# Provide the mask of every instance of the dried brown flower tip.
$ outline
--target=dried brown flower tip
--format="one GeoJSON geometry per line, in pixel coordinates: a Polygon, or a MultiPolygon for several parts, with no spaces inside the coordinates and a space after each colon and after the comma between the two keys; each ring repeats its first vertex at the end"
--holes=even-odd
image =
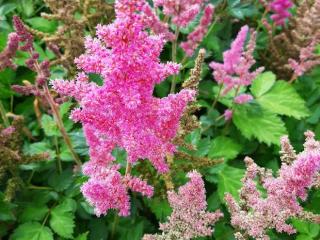
{"type": "MultiPolygon", "coordinates": [[[[268,29],[270,42],[268,50],[266,54],[262,54],[262,56],[272,70],[281,78],[289,80],[292,78],[293,72],[292,66],[288,63],[289,59],[295,60],[297,63],[301,62],[301,55],[303,55],[304,49],[308,48],[313,43],[320,43],[320,0],[310,1],[305,0],[297,4],[297,13],[289,19],[289,25],[287,29],[275,36],[271,36],[270,29],[268,29]]],[[[320,56],[313,55],[307,60],[312,61],[313,65],[320,63],[320,56]]],[[[308,67],[306,71],[310,70],[312,67],[308,67]]]]}
{"type": "Polygon", "coordinates": [[[48,34],[29,28],[32,33],[38,37],[43,39],[47,45],[47,47],[55,54],[56,59],[51,62],[52,65],[58,65],[60,64],[70,71],[74,70],[74,59],[83,53],[84,49],[84,39],[87,30],[94,35],[94,30],[97,23],[101,22],[108,23],[114,18],[113,6],[107,3],[103,0],[63,0],[59,1],[53,0],[44,0],[44,1],[52,13],[42,13],[41,16],[49,20],[54,20],[59,21],[60,25],[54,34],[48,34]]]}

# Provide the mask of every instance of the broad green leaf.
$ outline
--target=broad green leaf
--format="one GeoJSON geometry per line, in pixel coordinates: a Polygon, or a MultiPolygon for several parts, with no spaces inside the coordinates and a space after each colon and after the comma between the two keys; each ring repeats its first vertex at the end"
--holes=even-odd
{"type": "Polygon", "coordinates": [[[222,136],[219,136],[213,140],[210,147],[208,155],[211,158],[215,158],[222,157],[226,159],[226,160],[233,159],[241,152],[242,148],[242,146],[234,140],[234,139],[222,136]]]}
{"type": "Polygon", "coordinates": [[[89,232],[84,232],[86,233],[83,233],[77,236],[74,240],[87,240],[89,232]]]}
{"type": "Polygon", "coordinates": [[[264,108],[274,113],[275,113],[292,117],[299,119],[309,116],[309,111],[305,105],[305,101],[304,101],[290,84],[284,81],[277,81],[271,89],[265,94],[257,99],[258,103],[264,108]]]}
{"type": "Polygon", "coordinates": [[[304,234],[310,237],[311,239],[316,237],[319,233],[320,231],[320,226],[317,224],[311,222],[303,221],[298,219],[294,219],[293,218],[292,223],[295,228],[299,233],[304,234]]]}
{"type": "Polygon", "coordinates": [[[133,226],[131,228],[130,225],[128,223],[124,223],[124,225],[125,226],[121,227],[121,235],[120,239],[125,240],[141,240],[143,236],[144,228],[144,222],[142,221],[138,222],[135,222],[133,226]]]}
{"type": "Polygon", "coordinates": [[[43,226],[37,222],[28,222],[18,226],[18,228],[16,228],[14,232],[11,236],[10,240],[53,240],[53,234],[49,227],[43,226]]]}
{"type": "Polygon", "coordinates": [[[224,202],[224,199],[225,193],[230,193],[235,199],[239,199],[238,192],[242,186],[242,184],[241,180],[245,174],[245,170],[228,166],[225,166],[218,174],[218,193],[221,201],[224,202]]]}
{"type": "Polygon", "coordinates": [[[75,218],[74,214],[66,204],[61,204],[56,207],[52,209],[51,213],[50,222],[50,227],[60,236],[64,238],[68,238],[68,239],[72,238],[73,233],[75,224],[74,222],[74,218],[75,218]]]}
{"type": "Polygon", "coordinates": [[[24,11],[22,12],[28,17],[32,16],[34,13],[35,9],[34,5],[34,1],[32,0],[20,0],[19,3],[21,3],[17,6],[21,6],[21,7],[20,11],[24,11]]]}
{"type": "Polygon", "coordinates": [[[41,17],[36,17],[25,20],[25,21],[31,25],[31,27],[42,32],[51,33],[53,33],[56,29],[58,25],[56,21],[48,20],[41,17]]]}
{"type": "Polygon", "coordinates": [[[260,109],[260,111],[253,111],[253,109],[250,109],[251,105],[239,105],[234,111],[233,118],[233,122],[235,125],[246,138],[251,139],[254,137],[258,139],[260,142],[264,142],[268,145],[272,144],[279,145],[280,143],[280,137],[287,134],[287,131],[283,122],[280,117],[273,113],[264,109],[260,109]]]}
{"type": "Polygon", "coordinates": [[[1,7],[0,5],[0,16],[2,17],[11,12],[16,8],[16,4],[14,3],[9,3],[5,4],[4,3],[1,7]]]}
{"type": "Polygon", "coordinates": [[[270,89],[274,84],[276,80],[276,77],[272,72],[268,71],[270,72],[265,72],[258,75],[257,77],[253,82],[251,86],[251,91],[254,96],[258,98],[259,97],[266,93],[266,92],[270,90],[270,89]]]}
{"type": "Polygon", "coordinates": [[[49,178],[48,180],[48,184],[54,188],[55,190],[59,192],[64,190],[68,188],[71,184],[73,180],[72,173],[72,171],[67,169],[68,170],[65,170],[60,174],[57,172],[52,173],[49,178]]]}
{"type": "Polygon", "coordinates": [[[305,234],[300,234],[294,239],[297,240],[313,240],[315,239],[305,234]]]}
{"type": "Polygon", "coordinates": [[[16,220],[16,218],[13,210],[14,206],[13,204],[6,202],[3,200],[4,196],[0,191],[0,222],[3,221],[9,221],[16,220]]]}
{"type": "Polygon", "coordinates": [[[32,203],[25,206],[24,207],[24,208],[20,216],[19,215],[19,220],[22,222],[35,221],[39,221],[43,220],[49,209],[48,208],[46,205],[38,205],[34,203],[32,203]]]}
{"type": "Polygon", "coordinates": [[[70,109],[72,105],[72,102],[68,101],[69,102],[65,102],[59,106],[59,110],[61,117],[63,117],[67,114],[70,109]]]}
{"type": "Polygon", "coordinates": [[[171,211],[172,211],[170,206],[167,200],[165,200],[157,198],[151,198],[153,199],[148,200],[150,199],[147,200],[151,210],[156,216],[156,217],[159,221],[163,221],[167,218],[166,217],[170,215],[171,211]]]}
{"type": "Polygon", "coordinates": [[[52,117],[46,114],[44,114],[41,119],[41,121],[42,127],[44,131],[47,136],[60,136],[60,132],[56,123],[52,117]]]}

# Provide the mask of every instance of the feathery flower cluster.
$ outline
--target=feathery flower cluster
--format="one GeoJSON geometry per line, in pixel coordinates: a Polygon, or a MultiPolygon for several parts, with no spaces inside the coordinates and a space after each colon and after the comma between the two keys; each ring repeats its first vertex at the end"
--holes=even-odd
{"type": "Polygon", "coordinates": [[[163,37],[167,40],[174,40],[175,36],[169,29],[169,25],[168,24],[161,21],[149,4],[146,3],[143,7],[142,10],[144,17],[146,26],[147,26],[157,35],[163,35],[163,37]]]}
{"type": "Polygon", "coordinates": [[[294,75],[297,76],[301,76],[306,72],[313,68],[316,65],[320,64],[320,59],[318,55],[317,57],[315,53],[315,49],[318,43],[318,38],[314,38],[310,45],[304,48],[301,48],[300,51],[299,61],[290,58],[288,61],[290,66],[294,71],[294,75]]]}
{"type": "Polygon", "coordinates": [[[188,35],[187,40],[188,41],[180,43],[181,48],[185,51],[188,56],[192,56],[195,50],[204,37],[211,22],[213,17],[214,11],[214,7],[211,3],[204,8],[204,12],[199,24],[195,29],[195,30],[188,35]]]}
{"type": "Polygon", "coordinates": [[[179,27],[185,27],[200,13],[204,0],[187,0],[183,1],[179,0],[154,0],[154,3],[155,7],[163,7],[163,13],[168,16],[172,17],[172,22],[179,27]]]}
{"type": "MultiPolygon", "coordinates": [[[[34,51],[33,42],[33,37],[31,33],[26,28],[21,20],[18,16],[13,16],[13,22],[16,32],[12,35],[15,43],[13,44],[16,50],[18,49],[25,52],[29,54],[30,56],[25,63],[28,68],[33,71],[37,73],[36,80],[34,85],[29,84],[25,86],[13,85],[12,89],[19,93],[26,95],[31,95],[41,96],[42,94],[39,88],[41,88],[47,81],[50,75],[50,65],[49,61],[43,61],[39,64],[39,54],[34,51]],[[18,43],[22,43],[21,47],[18,43]]],[[[11,58],[15,57],[15,51],[12,53],[11,58]]]]}
{"type": "MultiPolygon", "coordinates": [[[[307,190],[316,184],[316,176],[320,169],[320,142],[316,141],[312,132],[309,131],[305,133],[306,137],[306,141],[304,145],[304,151],[297,155],[295,153],[287,138],[282,138],[281,142],[282,146],[281,152],[283,161],[277,177],[273,177],[271,171],[258,167],[251,158],[246,158],[247,171],[243,180],[243,187],[240,193],[240,203],[237,203],[233,197],[229,194],[225,196],[231,215],[231,224],[245,234],[258,239],[269,239],[267,232],[268,229],[274,229],[279,232],[285,232],[289,234],[295,233],[295,229],[290,225],[285,222],[290,218],[295,217],[300,217],[304,215],[303,209],[300,205],[299,200],[305,201],[307,197],[307,190]],[[258,189],[254,180],[258,175],[262,185],[266,190],[267,196],[264,198],[258,189]]],[[[241,236],[240,232],[236,235],[241,236]]]]}
{"type": "Polygon", "coordinates": [[[177,239],[183,239],[188,240],[197,237],[211,236],[213,230],[211,226],[214,225],[223,214],[219,211],[213,212],[215,213],[206,212],[207,203],[205,193],[204,183],[199,173],[195,171],[187,173],[190,179],[188,183],[180,187],[177,193],[173,191],[168,192],[168,198],[170,205],[173,209],[173,211],[167,222],[168,223],[160,224],[160,228],[163,232],[162,235],[145,235],[143,239],[146,240],[154,240],[177,239]]]}
{"type": "MultiPolygon", "coordinates": [[[[244,50],[245,43],[247,35],[249,30],[248,26],[243,26],[239,32],[236,38],[231,45],[231,49],[228,50],[223,53],[223,63],[211,62],[210,67],[214,70],[213,75],[218,84],[222,85],[224,88],[222,92],[222,96],[226,94],[233,89],[234,89],[238,95],[238,89],[242,86],[249,86],[254,78],[255,79],[258,74],[262,72],[264,68],[261,67],[252,72],[250,71],[251,67],[255,64],[255,59],[253,58],[253,54],[256,44],[256,32],[251,32],[251,36],[247,45],[246,50],[244,50]]],[[[253,99],[252,95],[246,94],[240,94],[233,99],[236,104],[244,104],[253,99]]],[[[232,117],[232,110],[228,110],[225,112],[224,116],[226,120],[230,120],[232,117]]]]}
{"type": "Polygon", "coordinates": [[[250,69],[255,63],[255,59],[253,58],[253,54],[255,47],[256,36],[256,32],[252,32],[245,52],[244,47],[247,35],[249,30],[248,26],[243,26],[238,34],[236,38],[231,45],[231,49],[225,51],[223,55],[224,63],[211,62],[210,67],[214,70],[213,75],[215,79],[219,84],[223,84],[225,88],[223,92],[223,96],[227,93],[232,89],[235,89],[241,86],[249,86],[253,80],[257,75],[263,71],[263,68],[259,68],[251,73],[250,69]]]}
{"type": "Polygon", "coordinates": [[[294,4],[290,1],[292,0],[275,0],[271,2],[269,8],[275,13],[271,15],[271,19],[274,20],[275,24],[278,25],[283,25],[285,24],[285,20],[291,16],[290,12],[288,11],[293,5],[294,4]]]}
{"type": "Polygon", "coordinates": [[[13,62],[13,60],[12,60],[15,55],[17,50],[18,50],[19,44],[19,36],[15,33],[10,33],[8,36],[8,40],[6,48],[0,53],[0,71],[8,67],[9,67],[15,70],[16,66],[13,62]]]}
{"type": "Polygon", "coordinates": [[[104,214],[111,208],[120,209],[120,215],[129,215],[129,199],[127,195],[127,188],[141,192],[147,196],[151,196],[151,188],[144,183],[135,180],[130,182],[117,171],[119,167],[113,163],[114,159],[111,154],[112,149],[117,146],[127,150],[128,161],[131,165],[141,159],[149,159],[157,170],[162,173],[168,171],[168,166],[165,161],[165,157],[174,153],[176,149],[171,142],[175,136],[179,125],[179,120],[188,102],[193,99],[195,92],[191,90],[183,90],[177,94],[172,94],[165,98],[160,99],[153,97],[153,91],[155,84],[159,83],[169,76],[178,73],[180,65],[171,62],[166,64],[160,63],[159,56],[165,41],[161,36],[150,35],[146,32],[145,17],[142,11],[146,5],[146,0],[119,0],[115,2],[116,19],[112,24],[104,26],[97,26],[97,39],[87,38],[85,42],[86,53],[80,56],[76,61],[78,68],[83,70],[74,81],[55,80],[52,85],[60,94],[74,96],[80,104],[80,108],[73,111],[72,118],[82,123],[90,151],[90,161],[84,165],[83,172],[91,178],[82,188],[83,194],[96,209],[97,215],[104,214]],[[90,82],[84,73],[95,73],[101,75],[104,81],[102,87],[90,82]],[[104,189],[104,194],[101,194],[100,187],[104,189]]]}

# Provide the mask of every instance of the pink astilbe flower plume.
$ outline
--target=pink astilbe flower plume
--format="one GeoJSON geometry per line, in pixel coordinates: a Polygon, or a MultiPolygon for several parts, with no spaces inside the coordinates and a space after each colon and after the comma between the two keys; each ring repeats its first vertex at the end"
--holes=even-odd
{"type": "MultiPolygon", "coordinates": [[[[250,86],[252,82],[265,68],[261,67],[251,72],[251,68],[256,62],[253,56],[256,44],[256,37],[257,33],[253,30],[250,35],[251,35],[246,48],[245,47],[246,38],[249,31],[249,26],[243,26],[239,32],[235,40],[231,43],[231,48],[223,53],[223,63],[211,62],[210,66],[213,70],[213,75],[218,84],[223,87],[222,96],[233,90],[238,94],[240,87],[245,87],[250,86]]],[[[249,94],[242,94],[234,97],[234,103],[239,104],[244,104],[252,100],[254,98],[249,94]]],[[[225,119],[229,121],[232,116],[231,109],[226,116],[225,114],[225,119]]]]}
{"type": "Polygon", "coordinates": [[[206,212],[207,205],[204,184],[200,174],[194,170],[193,172],[189,172],[187,176],[190,178],[189,182],[179,188],[177,193],[173,191],[168,192],[168,199],[173,211],[167,222],[163,224],[160,224],[160,228],[163,232],[162,235],[145,235],[143,239],[146,240],[154,240],[177,239],[183,239],[187,240],[203,236],[211,236],[214,228],[210,227],[224,215],[220,211],[212,212],[206,212]]]}
{"type": "MultiPolygon", "coordinates": [[[[304,151],[297,155],[286,137],[281,140],[282,148],[280,153],[282,154],[282,164],[277,177],[273,177],[272,172],[263,168],[257,166],[252,159],[246,158],[247,171],[245,176],[242,180],[243,184],[240,194],[240,203],[236,202],[234,198],[228,193],[225,198],[231,215],[231,224],[242,231],[236,234],[239,236],[243,233],[258,239],[270,239],[266,232],[270,229],[274,229],[278,232],[284,232],[290,234],[296,233],[294,228],[286,222],[287,220],[295,217],[300,218],[304,216],[307,218],[313,214],[304,212],[298,200],[305,201],[307,197],[307,191],[316,184],[316,177],[320,170],[320,142],[316,141],[312,132],[309,131],[305,133],[306,137],[306,141],[304,145],[304,151]],[[266,191],[266,198],[261,194],[256,185],[255,178],[258,176],[262,185],[266,191]]],[[[315,217],[312,219],[319,219],[319,217],[315,217]]]]}
{"type": "Polygon", "coordinates": [[[199,24],[195,29],[195,30],[188,35],[187,40],[188,41],[180,43],[181,48],[185,51],[188,56],[192,56],[195,50],[201,42],[203,39],[212,20],[213,15],[214,11],[214,7],[211,3],[204,8],[204,12],[199,24]]]}
{"type": "Polygon", "coordinates": [[[95,208],[98,215],[106,213],[108,209],[113,208],[119,209],[121,215],[128,215],[128,201],[126,188],[131,188],[134,192],[139,188],[144,195],[151,196],[151,189],[137,180],[121,177],[113,167],[114,158],[110,155],[113,147],[120,147],[126,150],[128,163],[132,164],[141,159],[149,159],[157,170],[161,173],[168,171],[168,166],[165,161],[166,154],[174,154],[176,148],[171,142],[176,135],[180,118],[188,102],[192,100],[195,93],[190,90],[183,90],[177,94],[173,94],[161,99],[153,97],[154,86],[169,76],[179,72],[180,65],[175,63],[160,63],[159,56],[165,42],[162,36],[154,35],[150,36],[146,30],[149,26],[145,24],[146,20],[144,12],[147,2],[143,0],[118,0],[115,4],[116,19],[112,24],[104,26],[97,26],[97,39],[87,38],[85,43],[86,53],[76,59],[77,66],[82,71],[75,80],[69,81],[57,80],[52,82],[54,89],[61,94],[75,97],[81,107],[72,111],[72,119],[82,123],[87,141],[90,149],[90,160],[84,167],[83,172],[91,178],[82,188],[84,195],[95,208]],[[101,75],[103,79],[102,87],[90,82],[86,76],[89,72],[101,75]],[[105,195],[94,190],[95,186],[104,186],[105,195]],[[108,198],[122,199],[126,204],[122,205],[117,200],[112,201],[108,198]],[[105,200],[109,205],[102,205],[105,200]],[[112,184],[116,189],[111,188],[112,184]]]}
{"type": "Polygon", "coordinates": [[[168,16],[172,17],[172,22],[179,27],[185,27],[200,13],[202,5],[206,1],[202,0],[183,0],[185,1],[179,0],[154,0],[154,3],[155,7],[159,7],[159,6],[163,7],[163,13],[168,16]]]}

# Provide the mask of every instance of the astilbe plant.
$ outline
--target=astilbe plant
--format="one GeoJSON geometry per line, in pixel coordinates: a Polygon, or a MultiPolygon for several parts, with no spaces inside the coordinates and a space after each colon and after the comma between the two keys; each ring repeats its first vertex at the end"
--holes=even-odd
{"type": "MultiPolygon", "coordinates": [[[[233,102],[236,104],[243,104],[249,102],[254,98],[250,94],[240,93],[240,88],[249,86],[258,74],[262,72],[264,68],[261,67],[253,71],[250,70],[253,66],[255,64],[255,60],[253,56],[256,44],[256,37],[257,33],[252,30],[248,44],[245,50],[245,45],[247,37],[249,30],[249,26],[243,26],[239,32],[235,40],[231,43],[231,48],[223,53],[223,63],[211,62],[210,66],[213,70],[213,75],[216,82],[220,85],[220,89],[214,105],[217,101],[219,99],[220,95],[224,96],[232,90],[234,91],[234,97],[233,102]]],[[[226,120],[231,120],[233,111],[231,109],[227,109],[224,115],[226,120]]]]}
{"type": "Polygon", "coordinates": [[[161,229],[163,234],[145,235],[142,240],[163,240],[184,239],[186,240],[199,237],[211,236],[214,228],[210,227],[224,215],[219,210],[215,212],[206,212],[207,205],[204,184],[200,174],[193,170],[186,175],[191,179],[183,186],[179,187],[178,192],[172,191],[168,191],[168,200],[173,210],[166,223],[160,224],[160,231],[161,229]]]}
{"type": "Polygon", "coordinates": [[[166,64],[160,63],[159,56],[165,41],[161,36],[149,35],[146,28],[144,15],[142,11],[147,3],[142,0],[129,1],[125,0],[118,0],[115,4],[116,19],[112,24],[104,26],[97,26],[97,39],[87,38],[85,43],[86,53],[76,59],[77,66],[84,71],[79,73],[77,78],[71,81],[57,80],[52,83],[55,90],[61,94],[75,97],[81,106],[72,112],[72,118],[82,123],[87,142],[90,148],[90,161],[84,165],[83,172],[91,178],[82,187],[83,194],[94,207],[97,215],[104,214],[111,208],[118,209],[121,216],[129,215],[129,197],[127,193],[128,188],[148,196],[152,196],[152,188],[141,180],[134,179],[139,184],[130,184],[130,167],[140,159],[149,159],[157,170],[161,173],[168,172],[168,166],[165,161],[165,157],[173,154],[176,150],[175,145],[171,142],[175,136],[179,125],[179,120],[188,102],[193,99],[195,92],[191,90],[183,90],[177,94],[173,94],[161,99],[152,96],[155,84],[159,83],[169,76],[178,73],[180,65],[172,62],[166,64]],[[111,153],[115,146],[125,149],[127,153],[127,170],[124,177],[118,172],[120,166],[114,163],[114,158],[111,153]],[[104,83],[100,86],[88,80],[87,73],[93,73],[101,75],[104,83]]]}
{"type": "Polygon", "coordinates": [[[11,201],[14,197],[16,191],[22,186],[23,186],[23,182],[19,175],[19,166],[22,164],[28,164],[33,162],[37,162],[49,158],[47,153],[31,155],[24,154],[22,149],[23,145],[23,138],[26,134],[26,130],[24,126],[24,121],[23,117],[11,114],[8,114],[9,117],[13,119],[11,125],[6,127],[0,125],[0,181],[6,180],[7,186],[5,192],[5,196],[4,200],[11,201]]]}
{"type": "MultiPolygon", "coordinates": [[[[47,84],[50,76],[50,62],[47,60],[40,62],[39,58],[39,54],[35,50],[33,44],[34,39],[32,34],[28,30],[22,21],[18,16],[13,16],[13,24],[16,32],[10,34],[8,45],[4,51],[4,57],[5,67],[15,68],[14,61],[15,54],[16,50],[22,51],[28,54],[29,58],[25,62],[26,66],[31,70],[36,73],[34,85],[27,81],[24,81],[24,86],[16,85],[12,85],[12,88],[14,91],[23,95],[32,95],[36,97],[35,103],[39,99],[51,112],[55,119],[57,125],[65,142],[73,157],[73,158],[79,167],[81,166],[81,162],[78,156],[74,150],[72,146],[71,141],[64,127],[59,111],[58,104],[55,100],[50,91],[47,84]]],[[[36,109],[37,116],[38,114],[36,109]]]]}
{"type": "Polygon", "coordinates": [[[303,208],[300,204],[300,201],[306,201],[309,189],[316,185],[317,175],[320,170],[320,142],[315,140],[313,132],[309,131],[305,133],[306,139],[303,152],[296,154],[287,137],[281,138],[281,155],[282,165],[276,177],[273,176],[271,171],[257,166],[251,158],[246,158],[247,172],[242,180],[243,186],[240,192],[240,202],[238,203],[231,194],[226,194],[225,198],[231,215],[231,223],[238,231],[235,236],[239,239],[244,239],[250,236],[256,239],[270,239],[266,232],[270,229],[274,229],[278,232],[284,232],[290,234],[296,233],[295,229],[286,222],[292,218],[301,218],[315,221],[320,224],[320,216],[308,212],[304,212],[303,208]],[[255,181],[257,177],[265,190],[265,194],[260,192],[255,181]]]}
{"type": "Polygon", "coordinates": [[[279,76],[284,79],[292,82],[305,73],[311,70],[315,66],[319,64],[319,55],[315,54],[316,47],[320,42],[320,34],[319,30],[320,24],[319,18],[320,4],[319,0],[313,1],[304,1],[298,4],[297,7],[296,14],[289,18],[288,26],[285,31],[281,31],[275,35],[271,26],[265,21],[264,22],[268,32],[269,38],[268,52],[260,52],[263,59],[272,70],[279,76]]]}
{"type": "Polygon", "coordinates": [[[114,16],[113,10],[113,6],[102,0],[64,0],[60,1],[50,0],[44,0],[45,3],[52,13],[41,13],[41,16],[46,19],[59,21],[60,25],[55,33],[52,34],[46,33],[29,28],[28,29],[31,33],[40,38],[45,42],[48,48],[52,50],[56,57],[56,59],[51,61],[51,65],[61,65],[72,72],[74,69],[74,59],[79,56],[84,52],[84,37],[86,31],[93,31],[96,24],[101,21],[106,22],[110,22],[114,16]]]}

